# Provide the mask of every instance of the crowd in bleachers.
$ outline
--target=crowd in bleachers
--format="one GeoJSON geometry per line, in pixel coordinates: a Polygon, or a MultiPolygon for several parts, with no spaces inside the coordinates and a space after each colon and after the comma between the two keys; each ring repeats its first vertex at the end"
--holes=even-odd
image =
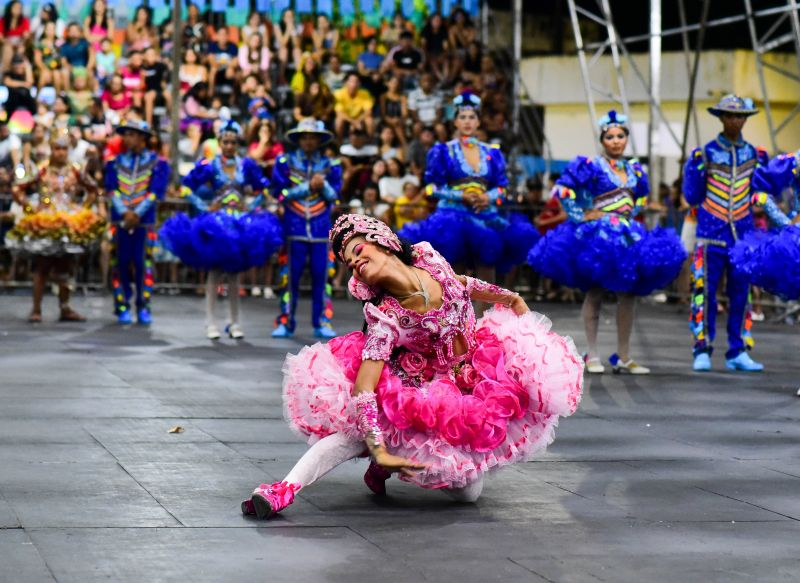
{"type": "MultiPolygon", "coordinates": [[[[225,25],[224,13],[204,12],[189,2],[182,23],[179,103],[172,103],[173,30],[170,18],[156,24],[151,7],[137,6],[126,26],[119,26],[105,0],[93,0],[84,18],[66,22],[53,4],[43,4],[36,14],[28,14],[19,0],[7,2],[0,20],[3,72],[0,94],[0,194],[6,211],[15,169],[40,164],[50,156],[49,136],[53,129],[67,128],[71,141],[70,160],[83,164],[101,182],[103,161],[115,157],[122,145],[113,128],[124,119],[143,119],[159,132],[155,147],[169,160],[171,108],[179,108],[178,172],[184,176],[197,160],[218,153],[214,130],[225,119],[235,119],[243,128],[245,152],[270,172],[275,160],[284,150],[283,134],[303,118],[316,117],[337,135],[326,153],[340,158],[345,169],[341,205],[382,218],[397,228],[426,217],[432,209],[422,190],[427,152],[435,142],[452,138],[452,97],[469,88],[483,99],[480,140],[509,143],[510,85],[501,63],[481,44],[475,23],[464,9],[457,6],[448,16],[433,12],[417,27],[399,12],[375,28],[360,20],[346,26],[322,14],[299,15],[289,8],[275,21],[253,9],[243,27],[225,25]]],[[[543,233],[565,219],[556,199],[547,200],[548,189],[534,180],[517,200],[543,233]]],[[[159,213],[164,218],[180,207],[174,189],[159,213]]],[[[165,271],[166,280],[186,279],[172,264],[165,271]]],[[[19,279],[23,274],[6,271],[4,279],[19,279]]]]}

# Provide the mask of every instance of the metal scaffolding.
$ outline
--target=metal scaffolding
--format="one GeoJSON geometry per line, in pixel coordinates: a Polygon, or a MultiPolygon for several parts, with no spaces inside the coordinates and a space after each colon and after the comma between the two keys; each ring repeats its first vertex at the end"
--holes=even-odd
{"type": "MultiPolygon", "coordinates": [[[[608,0],[596,0],[596,10],[589,10],[577,5],[576,0],[567,0],[587,103],[596,136],[598,131],[594,124],[597,117],[595,102],[596,97],[616,103],[628,115],[630,106],[622,73],[623,61],[630,69],[646,94],[650,107],[647,153],[649,157],[653,152],[653,137],[659,126],[664,127],[685,156],[690,128],[693,120],[696,134],[695,90],[700,53],[703,47],[703,39],[708,28],[725,26],[746,21],[749,29],[770,136],[773,152],[777,151],[777,136],[800,112],[800,102],[784,119],[778,120],[770,106],[769,88],[765,79],[765,70],[771,70],[800,84],[800,75],[777,66],[764,56],[793,42],[799,68],[800,64],[800,6],[797,0],[786,0],[786,5],[754,10],[752,0],[742,0],[742,14],[713,20],[708,19],[710,0],[703,0],[700,22],[687,23],[684,0],[677,0],[682,26],[668,29],[661,28],[661,0],[650,0],[651,17],[649,34],[621,38],[618,34],[608,0]],[[682,35],[689,89],[683,137],[679,138],[667,121],[660,106],[661,39],[676,35],[682,35]],[[591,80],[593,71],[599,68],[600,58],[609,51],[611,56],[611,70],[605,69],[602,73],[606,78],[610,74],[615,83],[616,92],[608,93],[591,80]],[[649,42],[649,73],[647,79],[631,56],[628,46],[642,42],[649,42]],[[588,44],[583,43],[581,24],[584,20],[599,24],[606,37],[600,41],[588,44]],[[695,47],[689,47],[688,32],[697,32],[695,47]],[[777,34],[787,20],[790,24],[790,32],[777,34]]],[[[633,153],[638,156],[643,152],[632,142],[633,153]]]]}

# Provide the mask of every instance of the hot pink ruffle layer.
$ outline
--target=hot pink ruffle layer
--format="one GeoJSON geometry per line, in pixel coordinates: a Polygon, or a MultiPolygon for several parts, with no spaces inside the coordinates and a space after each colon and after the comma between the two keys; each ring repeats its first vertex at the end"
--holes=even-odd
{"type": "MultiPolygon", "coordinates": [[[[532,312],[520,317],[507,309],[495,308],[478,321],[476,333],[478,345],[471,358],[454,376],[437,375],[419,387],[407,385],[386,366],[376,389],[380,410],[380,419],[387,447],[392,453],[429,465],[428,469],[407,480],[427,488],[464,487],[488,470],[528,459],[553,441],[558,418],[571,415],[580,401],[583,381],[583,364],[571,339],[552,332],[550,322],[545,316],[532,312]]],[[[366,339],[362,333],[355,332],[327,342],[303,348],[298,355],[288,355],[283,367],[285,413],[290,425],[312,443],[332,433],[342,433],[357,439],[355,404],[351,394],[361,360],[361,352],[366,339]]],[[[409,359],[409,366],[420,366],[419,359],[409,359]]]]}

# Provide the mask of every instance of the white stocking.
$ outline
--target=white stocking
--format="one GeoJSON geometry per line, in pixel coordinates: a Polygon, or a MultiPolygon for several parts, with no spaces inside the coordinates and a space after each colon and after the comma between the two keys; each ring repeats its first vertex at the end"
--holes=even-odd
{"type": "Polygon", "coordinates": [[[239,294],[241,273],[228,274],[229,288],[228,298],[229,302],[230,322],[231,325],[238,324],[239,320],[240,294],[239,294]]]}
{"type": "Polygon", "coordinates": [[[443,488],[442,492],[449,496],[455,501],[460,502],[471,503],[476,502],[482,493],[483,485],[483,475],[480,478],[464,487],[460,488],[443,488]]]}
{"type": "Polygon", "coordinates": [[[215,315],[217,299],[217,286],[221,277],[221,272],[218,270],[212,270],[208,272],[206,280],[206,292],[205,296],[206,302],[206,325],[208,326],[215,325],[215,315]]]}
{"type": "Polygon", "coordinates": [[[363,441],[354,441],[342,434],[337,433],[326,437],[314,444],[309,449],[300,459],[285,478],[284,481],[306,487],[318,480],[333,469],[346,461],[357,457],[367,449],[363,441]]]}

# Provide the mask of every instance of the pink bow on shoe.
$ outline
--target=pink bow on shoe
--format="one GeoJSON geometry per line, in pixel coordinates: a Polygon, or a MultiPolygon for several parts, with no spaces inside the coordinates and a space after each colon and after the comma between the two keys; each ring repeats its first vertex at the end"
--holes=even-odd
{"type": "MultiPolygon", "coordinates": [[[[270,518],[293,503],[295,494],[301,487],[301,485],[283,481],[270,484],[262,484],[254,490],[250,500],[253,510],[259,519],[270,518]]],[[[241,507],[245,512],[245,502],[241,507]]]]}

